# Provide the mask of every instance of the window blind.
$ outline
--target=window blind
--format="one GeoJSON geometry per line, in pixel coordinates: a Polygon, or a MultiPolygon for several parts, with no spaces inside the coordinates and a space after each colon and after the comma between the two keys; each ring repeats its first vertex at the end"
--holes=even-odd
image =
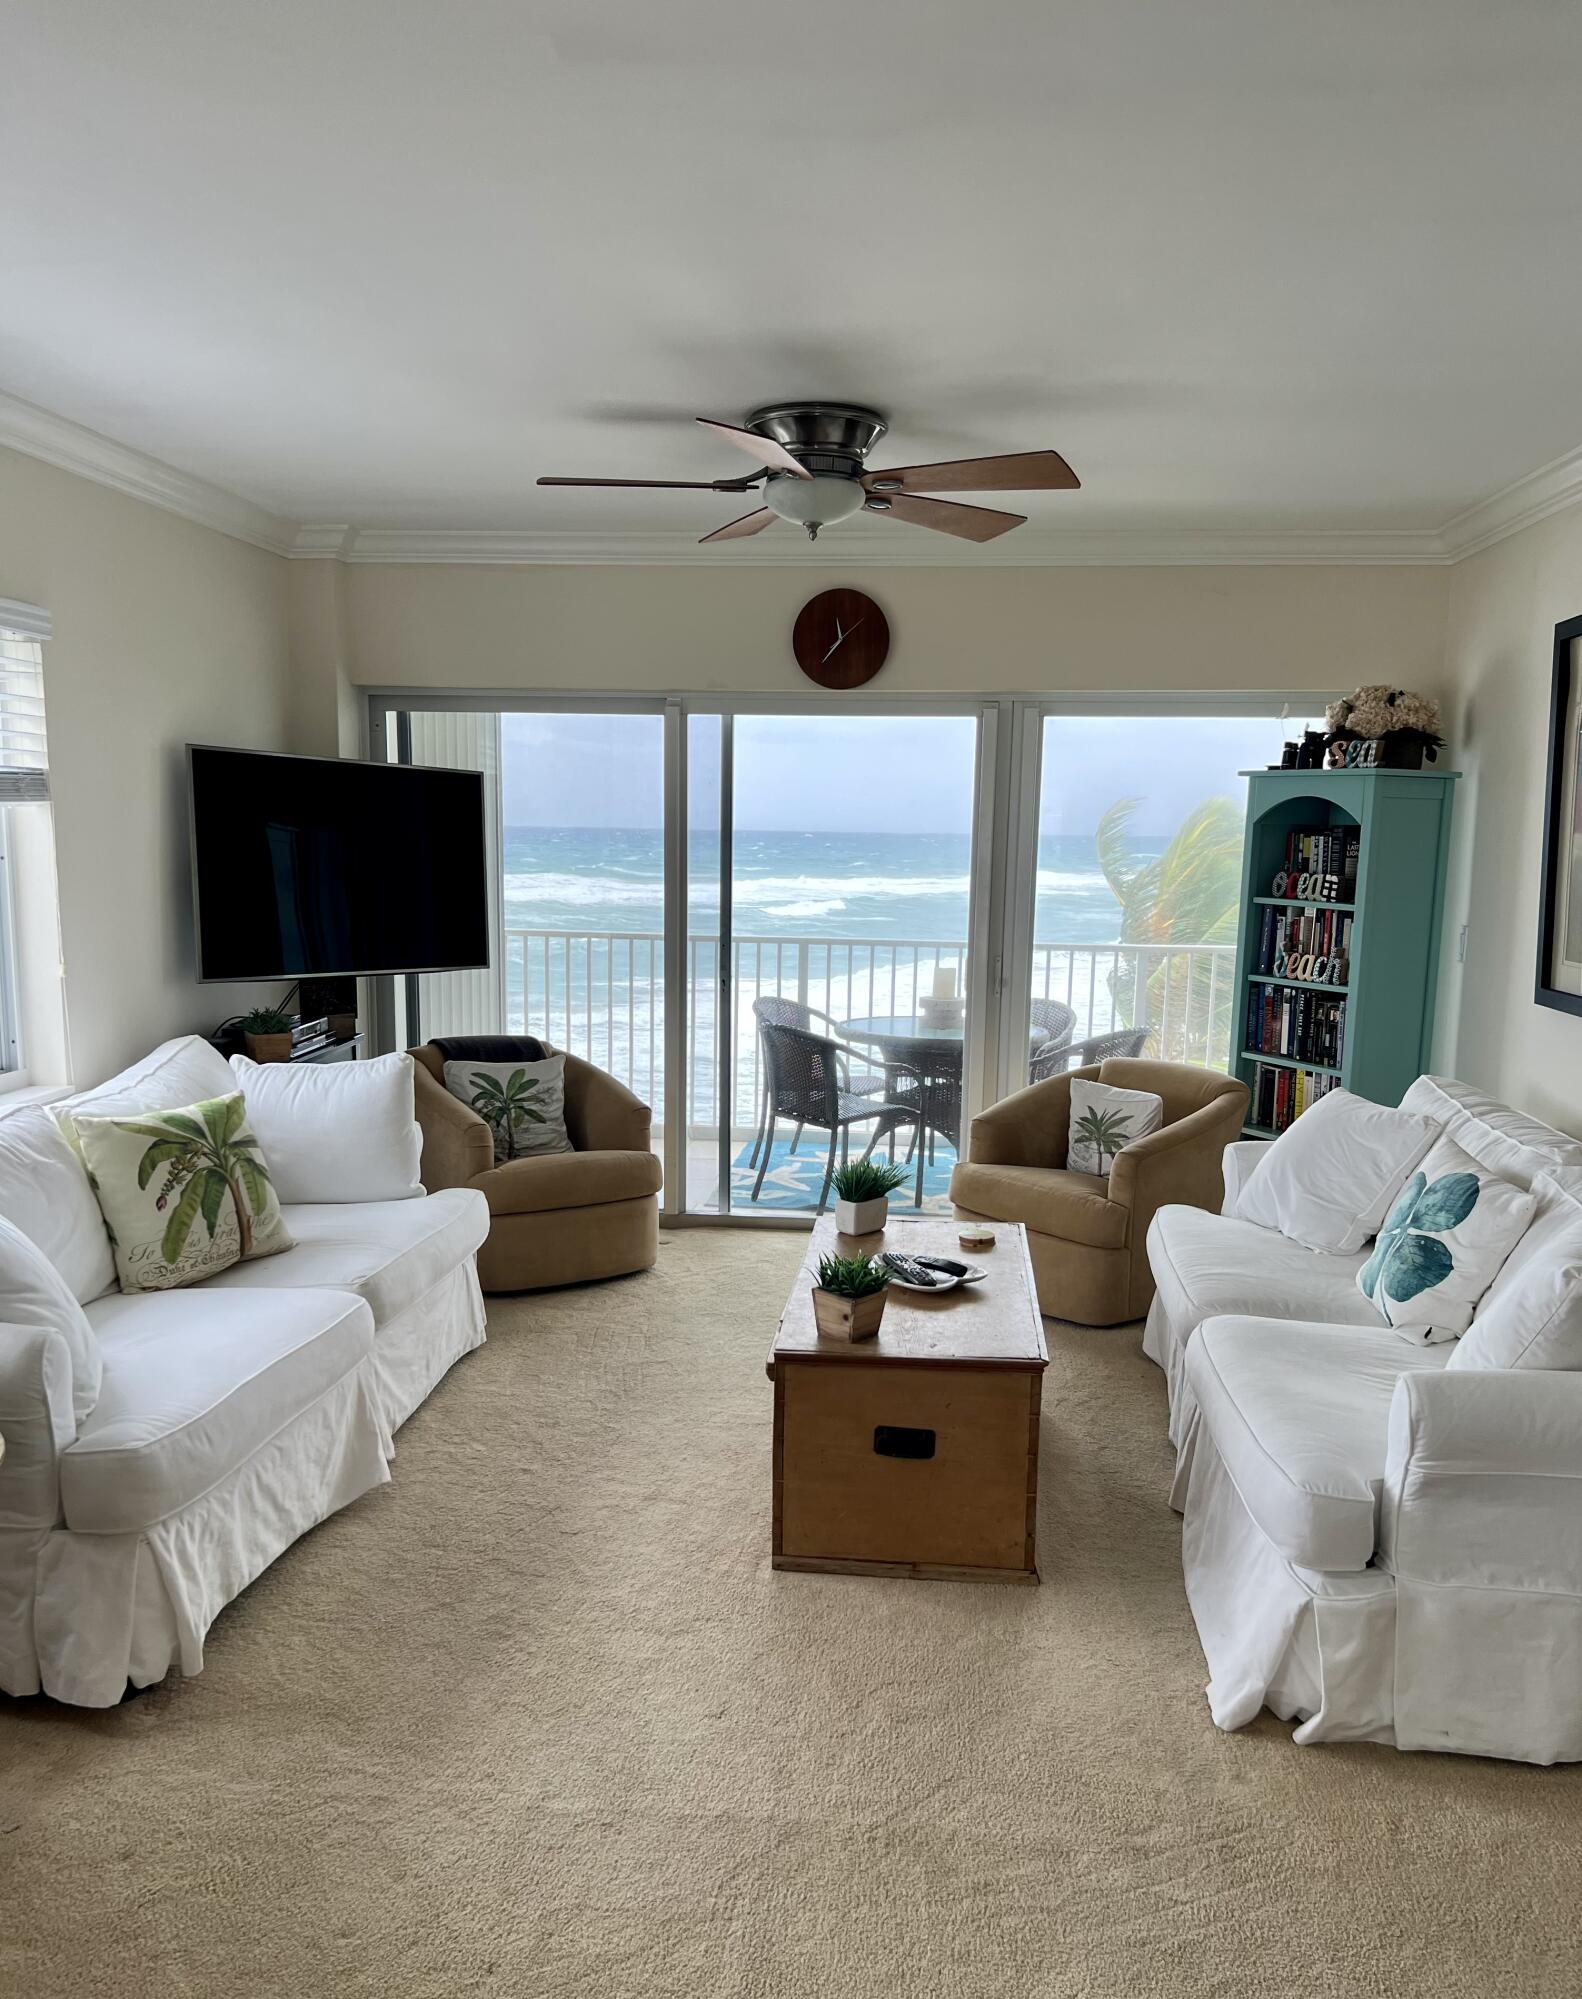
{"type": "Polygon", "coordinates": [[[39,638],[0,626],[0,804],[48,800],[49,792],[43,684],[43,649],[39,638]]]}

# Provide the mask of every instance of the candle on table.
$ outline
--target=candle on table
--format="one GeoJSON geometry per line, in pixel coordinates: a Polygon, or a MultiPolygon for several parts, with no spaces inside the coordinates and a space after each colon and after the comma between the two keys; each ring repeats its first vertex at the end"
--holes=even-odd
{"type": "Polygon", "coordinates": [[[933,981],[932,996],[935,1000],[953,1000],[956,993],[956,971],[954,966],[936,964],[933,981]]]}

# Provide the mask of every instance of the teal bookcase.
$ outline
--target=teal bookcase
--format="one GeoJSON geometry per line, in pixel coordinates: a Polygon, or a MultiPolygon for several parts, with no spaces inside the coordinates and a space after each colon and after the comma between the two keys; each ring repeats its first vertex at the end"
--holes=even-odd
{"type": "Polygon", "coordinates": [[[1299,1081],[1306,1102],[1336,1084],[1391,1107],[1429,1063],[1456,772],[1372,770],[1280,771],[1248,772],[1248,796],[1232,1030],[1232,1069],[1254,1092],[1249,1136],[1268,1136],[1272,1126],[1258,1121],[1262,1069],[1292,1072],[1284,1088],[1294,1093],[1299,1081]],[[1265,913],[1269,910],[1350,917],[1349,960],[1345,981],[1310,982],[1276,973],[1262,961],[1267,935],[1265,913]],[[1356,834],[1356,879],[1335,898],[1273,894],[1275,878],[1286,866],[1290,834],[1322,830],[1335,836],[1334,851],[1356,834]],[[1308,1034],[1295,1054],[1274,1053],[1268,1012],[1293,1020],[1300,1005],[1308,1034]],[[1337,1038],[1340,1059],[1317,1059],[1313,1047],[1337,1038]],[[1251,1045],[1261,1032],[1270,1044],[1260,1052],[1251,1045]]]}

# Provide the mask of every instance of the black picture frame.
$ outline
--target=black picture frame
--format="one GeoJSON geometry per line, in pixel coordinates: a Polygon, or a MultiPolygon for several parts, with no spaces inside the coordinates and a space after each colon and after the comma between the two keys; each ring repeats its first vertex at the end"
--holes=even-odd
{"type": "Polygon", "coordinates": [[[1570,724],[1573,699],[1573,646],[1582,639],[1582,615],[1557,624],[1554,637],[1535,994],[1536,1004],[1582,1017],[1582,995],[1553,985],[1554,949],[1564,915],[1558,899],[1566,879],[1564,844],[1566,838],[1565,805],[1568,770],[1575,767],[1577,747],[1570,724]]]}

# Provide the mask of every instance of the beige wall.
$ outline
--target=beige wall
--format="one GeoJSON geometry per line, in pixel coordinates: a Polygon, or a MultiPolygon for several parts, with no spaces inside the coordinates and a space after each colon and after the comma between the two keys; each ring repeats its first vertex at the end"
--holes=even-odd
{"type": "Polygon", "coordinates": [[[44,606],[53,616],[54,634],[44,652],[70,1067],[76,1081],[94,1081],[172,1033],[209,1029],[253,996],[246,987],[198,987],[193,972],[183,746],[189,739],[271,749],[320,746],[294,730],[285,573],[282,559],[27,457],[0,448],[0,595],[44,606]]]}
{"type": "Polygon", "coordinates": [[[1530,978],[1548,625],[1566,613],[1564,564],[1582,554],[1582,521],[1540,527],[1455,570],[1405,567],[917,568],[641,568],[292,564],[43,464],[0,449],[0,594],[42,604],[54,615],[47,684],[72,1070],[92,1079],[174,1031],[207,1026],[254,995],[239,988],[199,988],[193,980],[181,745],[190,740],[357,755],[366,686],[610,692],[711,691],[814,697],[789,654],[795,610],[819,588],[853,584],[875,595],[892,621],[892,656],[874,693],[1317,691],[1385,678],[1448,693],[1448,721],[1469,751],[1447,948],[1472,899],[1479,912],[1466,979],[1447,961],[1441,1034],[1446,1063],[1552,1114],[1582,1118],[1582,1096],[1547,1072],[1569,1052],[1569,1021],[1531,1008],[1530,978]],[[1519,697],[1491,692],[1499,675],[1520,677],[1519,697]],[[1501,886],[1507,869],[1522,881],[1514,899],[1501,886]]]}
{"type": "Polygon", "coordinates": [[[923,695],[968,691],[1254,690],[1343,688],[1377,678],[1437,688],[1442,668],[1447,571],[1420,567],[908,568],[575,568],[368,564],[340,569],[348,670],[358,684],[492,690],[733,692],[816,696],[791,659],[789,633],[798,607],[817,590],[844,585],[865,589],[883,606],[892,627],[892,653],[874,694],[923,695]]]}
{"type": "Polygon", "coordinates": [[[1461,562],[1450,573],[1447,657],[1447,716],[1463,778],[1458,799],[1454,866],[1449,890],[1437,1064],[1568,1130],[1582,1134],[1582,1019],[1537,1005],[1534,999],[1544,786],[1554,625],[1582,611],[1582,507],[1558,515],[1461,562]],[[1456,940],[1462,923],[1469,927],[1465,965],[1457,964],[1456,940]]]}

